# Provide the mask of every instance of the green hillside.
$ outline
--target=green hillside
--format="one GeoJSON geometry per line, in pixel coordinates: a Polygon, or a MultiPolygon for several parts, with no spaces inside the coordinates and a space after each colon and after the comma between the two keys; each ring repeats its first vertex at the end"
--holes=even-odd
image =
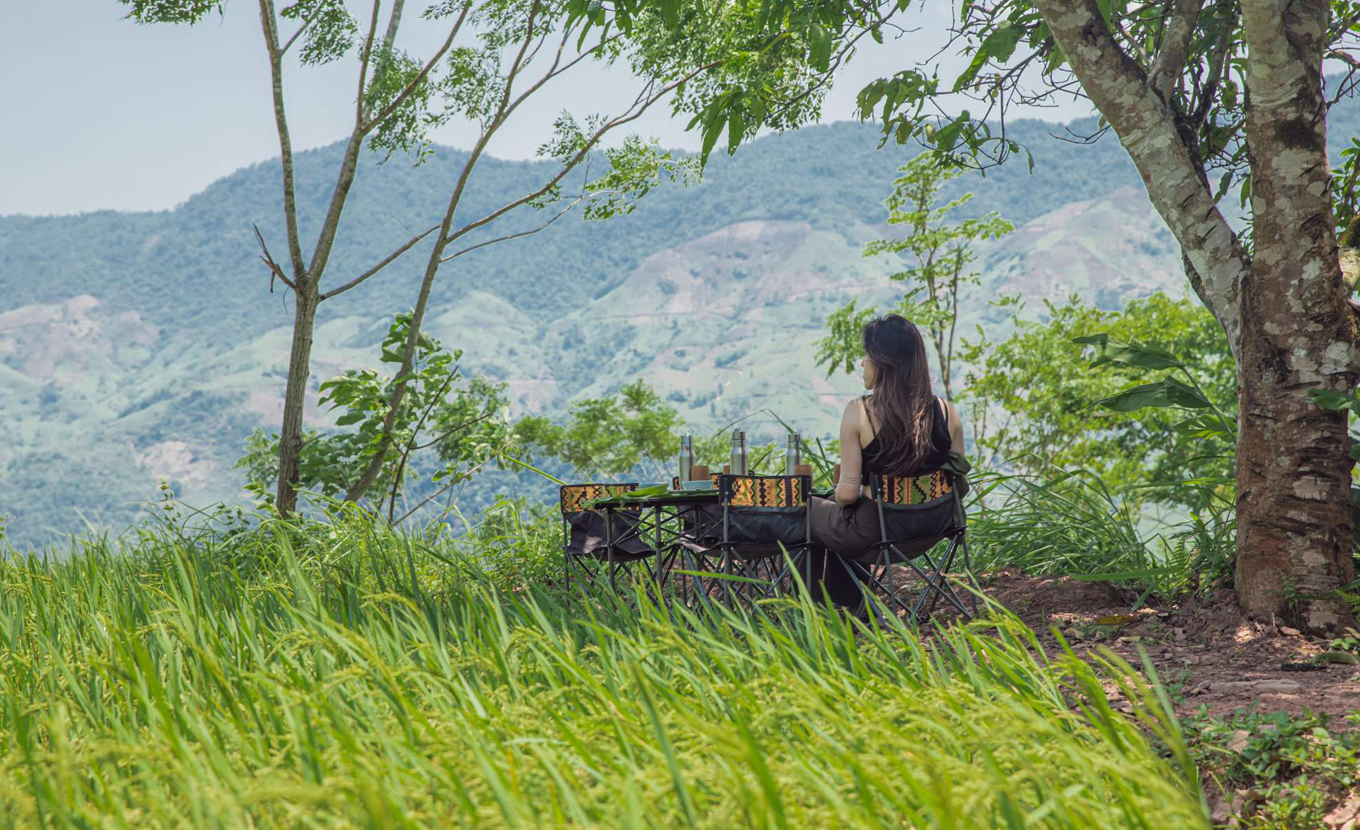
{"type": "MultiPolygon", "coordinates": [[[[879,150],[876,127],[843,123],[763,138],[730,157],[715,156],[699,186],[655,190],[633,215],[599,223],[567,219],[530,238],[480,250],[445,267],[432,306],[430,332],[467,352],[464,367],[508,381],[518,412],[557,411],[576,395],[606,392],[638,376],[647,379],[699,426],[770,406],[812,433],[829,432],[854,379],[823,380],[810,361],[823,316],[853,294],[890,297],[889,264],[860,258],[862,242],[884,233],[882,203],[894,174],[914,150],[891,145],[879,150]]],[[[164,476],[190,504],[238,496],[240,480],[230,466],[252,428],[277,426],[292,310],[285,293],[270,294],[251,226],[257,222],[277,254],[282,250],[277,163],[269,160],[222,179],[174,210],[155,213],[102,212],[69,217],[0,217],[0,393],[12,429],[0,455],[0,504],[12,539],[24,546],[91,525],[118,529],[133,520],[164,476]]],[[[955,182],[951,195],[972,189],[974,211],[997,210],[1023,228],[985,253],[983,297],[1014,290],[1033,300],[1079,292],[1106,306],[1181,283],[1176,247],[1144,198],[1139,178],[1115,140],[1082,146],[1052,138],[1060,126],[1024,120],[1008,128],[1034,155],[1035,173],[1016,163],[955,182]]],[[[425,164],[365,159],[346,213],[327,281],[334,285],[363,270],[437,215],[464,153],[440,147],[425,164]]],[[[323,306],[317,331],[313,384],[349,366],[372,362],[390,313],[411,305],[423,260],[419,248],[379,277],[323,306]]],[[[550,173],[547,164],[487,159],[474,175],[464,209],[471,218],[531,189],[550,173]]],[[[320,216],[340,146],[299,154],[298,179],[304,225],[320,216]]],[[[1335,115],[1336,135],[1353,134],[1354,113],[1335,115]]],[[[526,207],[508,220],[527,228],[541,218],[526,207]]],[[[991,310],[977,301],[967,328],[991,310]]]]}

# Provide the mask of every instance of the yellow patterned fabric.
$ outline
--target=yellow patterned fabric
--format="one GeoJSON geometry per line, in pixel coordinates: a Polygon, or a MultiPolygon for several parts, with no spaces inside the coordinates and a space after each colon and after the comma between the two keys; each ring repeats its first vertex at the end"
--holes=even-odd
{"type": "Polygon", "coordinates": [[[903,505],[920,504],[936,500],[953,492],[953,488],[948,476],[943,469],[930,474],[916,477],[903,477],[881,476],[881,491],[884,503],[903,505]]]}
{"type": "Polygon", "coordinates": [[[725,490],[726,504],[733,507],[798,507],[805,506],[807,502],[807,488],[808,478],[804,476],[724,476],[727,486],[725,490]]]}
{"type": "Polygon", "coordinates": [[[560,488],[560,498],[561,510],[563,514],[580,512],[584,509],[582,505],[591,500],[606,495],[615,495],[637,489],[637,483],[611,484],[585,484],[565,485],[560,488]]]}

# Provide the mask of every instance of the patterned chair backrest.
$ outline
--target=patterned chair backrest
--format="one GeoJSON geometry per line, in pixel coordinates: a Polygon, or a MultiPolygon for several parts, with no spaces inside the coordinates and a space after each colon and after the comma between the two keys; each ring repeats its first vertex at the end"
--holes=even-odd
{"type": "Polygon", "coordinates": [[[560,500],[561,512],[565,515],[595,509],[582,507],[585,503],[593,499],[608,495],[616,495],[638,489],[638,483],[587,483],[565,485],[560,488],[560,500]]]}
{"type": "Polygon", "coordinates": [[[900,505],[911,505],[931,502],[953,493],[953,484],[943,469],[917,477],[878,476],[878,490],[884,503],[900,505]]]}
{"type": "Polygon", "coordinates": [[[811,482],[810,476],[745,476],[724,474],[719,477],[719,494],[721,502],[730,507],[775,507],[780,508],[803,507],[807,505],[811,482]]]}

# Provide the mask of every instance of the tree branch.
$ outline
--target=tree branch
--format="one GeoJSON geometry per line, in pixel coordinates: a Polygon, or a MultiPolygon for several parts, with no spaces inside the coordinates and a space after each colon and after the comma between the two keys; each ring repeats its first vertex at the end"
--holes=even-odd
{"type": "Polygon", "coordinates": [[[314,17],[304,20],[298,29],[285,43],[279,51],[281,56],[286,54],[297,39],[308,29],[315,18],[314,17]]]}
{"type": "Polygon", "coordinates": [[[398,258],[422,239],[437,230],[440,226],[433,226],[425,231],[413,237],[376,265],[351,281],[320,295],[321,300],[329,299],[355,287],[376,274],[398,258]]]}
{"type": "Polygon", "coordinates": [[[394,478],[389,505],[388,518],[389,524],[392,523],[395,509],[395,502],[409,457],[415,448],[415,437],[423,427],[428,417],[438,403],[442,400],[448,389],[459,373],[459,367],[455,365],[430,401],[415,427],[404,451],[394,478]]]}
{"type": "Polygon", "coordinates": [[[1192,39],[1196,29],[1204,0],[1172,0],[1174,7],[1164,40],[1154,59],[1148,74],[1148,85],[1162,97],[1163,101],[1170,103],[1173,89],[1187,62],[1192,39]]]}
{"type": "Polygon", "coordinates": [[[368,33],[365,39],[361,57],[361,70],[359,74],[355,118],[355,130],[362,124],[364,112],[364,95],[367,84],[367,79],[373,43],[377,28],[380,6],[380,0],[373,0],[371,19],[368,33]]]}
{"type": "Polygon", "coordinates": [[[583,194],[574,200],[542,225],[532,229],[510,234],[476,244],[463,249],[442,258],[441,263],[451,260],[480,248],[501,242],[533,235],[545,229],[569,212],[587,197],[583,194]]]}
{"type": "Polygon", "coordinates": [[[537,191],[508,203],[477,220],[466,225],[446,238],[445,245],[493,221],[508,212],[540,197],[548,192],[570,172],[598,143],[606,132],[637,119],[652,105],[678,87],[686,83],[703,72],[717,65],[716,61],[697,68],[648,97],[639,107],[632,108],[601,126],[563,166],[561,170],[537,191]]]}
{"type": "Polygon", "coordinates": [[[285,222],[290,258],[296,279],[300,281],[307,279],[307,271],[302,255],[298,229],[294,174],[294,161],[283,95],[282,64],[282,54],[279,48],[275,14],[272,0],[259,0],[259,5],[262,28],[270,64],[273,102],[277,133],[280,142],[285,222]]]}
{"type": "Polygon", "coordinates": [[[438,437],[424,444],[413,446],[412,450],[419,450],[427,448],[436,444],[449,437],[455,433],[475,424],[490,418],[495,412],[488,412],[473,419],[466,421],[443,433],[438,437]]]}
{"type": "Polygon", "coordinates": [[[1251,264],[1245,250],[1214,202],[1203,166],[1179,127],[1176,115],[1167,101],[1149,88],[1143,70],[1117,46],[1106,27],[1095,0],[1036,0],[1036,4],[1086,93],[1114,129],[1146,185],[1150,199],[1202,279],[1202,299],[1227,332],[1234,358],[1238,355],[1242,322],[1238,296],[1251,264]]]}
{"type": "MultiPolygon", "coordinates": [[[[319,282],[329,258],[346,198],[355,178],[359,153],[361,149],[364,136],[402,104],[423,81],[433,67],[449,49],[467,16],[470,5],[466,5],[444,43],[418,74],[378,116],[366,122],[357,120],[346,147],[337,179],[313,254],[310,270],[319,282]]],[[[395,18],[389,26],[388,35],[395,38],[395,18]]],[[[390,41],[385,41],[385,47],[390,46],[390,41]]]]}
{"type": "Polygon", "coordinates": [[[390,48],[394,41],[401,21],[405,0],[395,0],[392,8],[383,42],[385,48],[390,48]]]}
{"type": "Polygon", "coordinates": [[[468,3],[464,7],[446,39],[437,51],[400,93],[378,114],[359,126],[358,133],[364,136],[404,104],[407,98],[423,83],[430,72],[449,49],[460,30],[472,5],[468,3]]]}
{"type": "Polygon", "coordinates": [[[271,274],[270,283],[270,293],[273,293],[275,276],[291,289],[296,290],[296,286],[284,273],[273,259],[257,226],[253,225],[255,235],[262,252],[261,258],[270,270],[271,274]]]}

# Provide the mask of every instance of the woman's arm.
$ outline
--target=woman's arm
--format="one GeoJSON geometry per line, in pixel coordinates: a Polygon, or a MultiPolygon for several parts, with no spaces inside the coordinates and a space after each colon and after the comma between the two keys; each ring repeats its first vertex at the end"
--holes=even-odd
{"type": "Polygon", "coordinates": [[[842,506],[852,504],[860,497],[861,491],[862,461],[862,450],[859,434],[859,420],[860,406],[857,398],[849,403],[844,412],[840,429],[841,463],[841,473],[839,482],[835,489],[835,501],[842,506]]]}
{"type": "Polygon", "coordinates": [[[952,402],[945,401],[947,416],[947,424],[951,440],[951,451],[964,455],[964,435],[960,416],[952,402]]]}

